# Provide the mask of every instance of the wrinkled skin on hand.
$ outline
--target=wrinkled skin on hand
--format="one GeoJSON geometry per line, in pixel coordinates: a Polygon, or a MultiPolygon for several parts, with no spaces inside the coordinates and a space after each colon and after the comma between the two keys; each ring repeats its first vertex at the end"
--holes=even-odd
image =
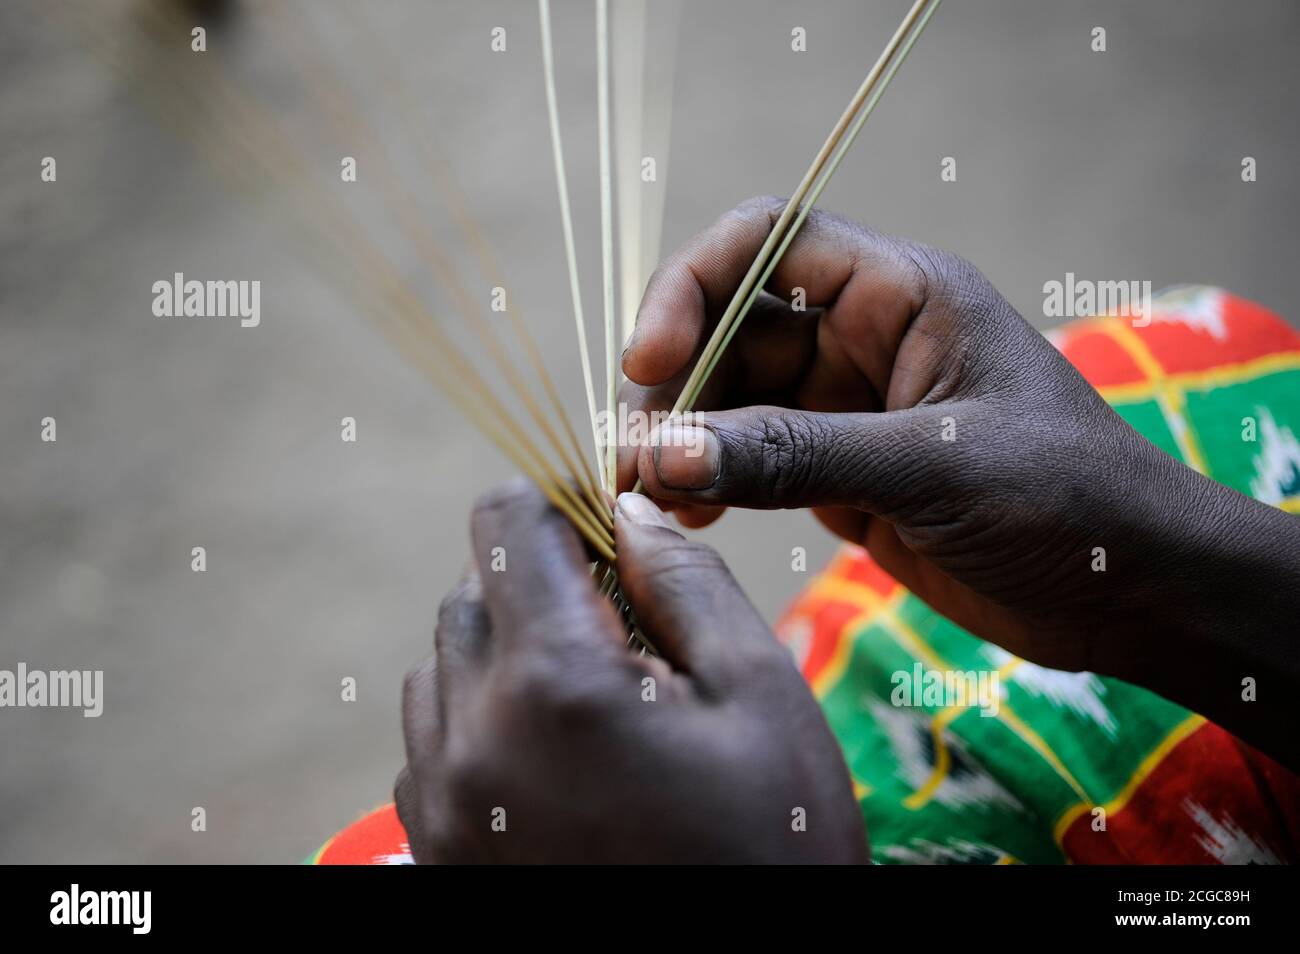
{"type": "MultiPolygon", "coordinates": [[[[701,396],[691,420],[714,440],[710,452],[692,457],[684,450],[697,436],[661,433],[654,443],[621,454],[621,484],[641,478],[649,494],[673,507],[687,527],[715,520],[724,506],[809,509],[840,538],[865,546],[880,565],[931,605],[958,623],[1026,658],[1058,668],[1114,671],[1131,651],[1127,634],[1147,618],[1173,555],[1152,547],[1153,538],[1176,539],[1183,514],[1163,503],[1172,484],[1196,498],[1195,475],[1155,449],[1122,420],[1064,358],[1010,306],[973,265],[949,253],[886,235],[816,210],[798,235],[701,396]],[[1105,547],[1110,564],[1123,567],[1125,586],[1091,569],[1094,547],[1105,547]],[[791,308],[797,289],[804,290],[807,311],[791,308]]],[[[623,365],[630,380],[621,395],[633,411],[670,409],[694,361],[784,204],[764,198],[741,205],[664,262],[651,278],[623,365]]]]}
{"type": "Polygon", "coordinates": [[[517,485],[482,500],[472,520],[477,569],[442,603],[436,635],[436,657],[409,674],[402,704],[408,761],[396,784],[396,802],[416,859],[423,862],[865,862],[868,857],[864,825],[839,748],[801,675],[713,550],[676,534],[644,497],[624,494],[615,513],[621,587],[662,659],[633,655],[610,603],[597,594],[579,536],[532,488],[517,485]],[[490,554],[496,546],[505,549],[507,571],[492,572],[490,554]]]}
{"type": "MultiPolygon", "coordinates": [[[[815,211],[796,238],[698,401],[699,412],[620,454],[620,487],[642,480],[648,493],[689,527],[709,523],[727,507],[809,509],[838,536],[866,547],[881,566],[942,614],[1032,662],[1124,677],[1205,715],[1296,769],[1300,746],[1292,727],[1300,680],[1294,621],[1300,618],[1300,526],[1297,519],[1208,480],[1158,450],[1128,426],[968,261],[815,211]],[[1264,689],[1243,705],[1243,675],[1264,689]]],[[[648,499],[624,493],[616,511],[619,583],[662,659],[631,656],[611,606],[597,595],[578,536],[537,492],[516,488],[488,497],[474,512],[476,569],[442,607],[436,658],[409,676],[402,706],[409,766],[399,776],[395,799],[418,861],[866,861],[866,837],[841,754],[808,688],[714,552],[671,531],[648,499]],[[493,573],[488,554],[504,546],[509,570],[493,573]]],[[[741,205],[662,264],[649,283],[623,366],[630,380],[620,396],[632,412],[670,409],[699,352],[780,211],[779,199],[741,205]]]]}

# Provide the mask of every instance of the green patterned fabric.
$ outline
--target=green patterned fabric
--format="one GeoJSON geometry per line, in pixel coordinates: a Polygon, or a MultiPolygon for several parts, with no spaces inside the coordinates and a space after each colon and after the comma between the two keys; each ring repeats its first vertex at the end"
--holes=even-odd
{"type": "MultiPolygon", "coordinates": [[[[883,573],[860,548],[845,548],[780,623],[842,744],[866,816],[875,860],[882,863],[1058,863],[1066,861],[1282,861],[1294,857],[1299,799],[1293,776],[1198,716],[1138,687],[1094,674],[1053,671],[1023,661],[951,624],[883,573]],[[951,673],[997,674],[996,715],[939,697],[916,706],[897,704],[896,689],[918,663],[924,679],[951,673]]],[[[1082,320],[1049,335],[1127,421],[1162,450],[1224,484],[1295,513],[1300,506],[1300,336],[1270,312],[1215,288],[1179,288],[1157,297],[1148,326],[1113,317],[1082,320]]]]}

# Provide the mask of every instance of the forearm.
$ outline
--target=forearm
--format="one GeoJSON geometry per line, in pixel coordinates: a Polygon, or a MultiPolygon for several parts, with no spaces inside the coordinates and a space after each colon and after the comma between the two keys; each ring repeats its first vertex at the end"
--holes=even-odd
{"type": "Polygon", "coordinates": [[[1300,770],[1300,734],[1295,731],[1294,705],[1300,693],[1300,518],[1251,499],[1180,466],[1164,489],[1165,511],[1149,551],[1160,566],[1160,575],[1147,581],[1146,612],[1138,614],[1146,632],[1133,632],[1132,639],[1145,641],[1145,649],[1114,673],[1202,714],[1292,768],[1300,770]]]}

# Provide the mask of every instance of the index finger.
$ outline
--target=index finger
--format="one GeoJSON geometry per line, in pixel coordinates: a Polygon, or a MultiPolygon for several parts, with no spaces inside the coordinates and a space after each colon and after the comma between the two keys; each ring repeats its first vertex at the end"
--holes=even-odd
{"type": "MultiPolygon", "coordinates": [[[[828,307],[827,319],[860,337],[863,366],[883,373],[904,331],[926,302],[926,281],[904,242],[814,209],[771,274],[765,290],[788,301],[799,287],[807,308],[828,307]]],[[[661,264],[647,285],[632,338],[623,356],[623,370],[630,379],[647,387],[661,384],[684,371],[743,280],[784,207],[785,200],[778,198],[751,199],[728,213],[661,264]]]]}
{"type": "Polygon", "coordinates": [[[633,381],[646,386],[660,385],[683,371],[702,343],[710,314],[721,313],[765,241],[775,220],[771,210],[779,217],[781,200],[752,200],[727,213],[662,262],[651,275],[642,298],[634,330],[622,359],[623,372],[633,381]]]}
{"type": "Polygon", "coordinates": [[[590,657],[593,651],[612,649],[623,652],[625,640],[613,607],[599,595],[580,536],[536,487],[522,478],[479,499],[470,521],[473,545],[485,602],[493,625],[494,640],[508,652],[531,647],[554,653],[576,650],[590,657]]]}

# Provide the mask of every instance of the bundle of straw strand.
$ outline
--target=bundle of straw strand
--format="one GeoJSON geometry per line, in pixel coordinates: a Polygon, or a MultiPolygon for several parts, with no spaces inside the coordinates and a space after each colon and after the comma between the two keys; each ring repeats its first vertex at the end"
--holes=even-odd
{"type": "MultiPolygon", "coordinates": [[[[543,71],[571,297],[597,466],[593,472],[530,330],[515,309],[505,309],[513,332],[544,396],[538,401],[505,345],[420,217],[416,199],[346,88],[338,83],[316,49],[306,55],[312,89],[332,127],[343,140],[370,143],[388,210],[438,280],[538,430],[533,436],[433,315],[400,271],[330,190],[307,190],[313,171],[271,114],[223,71],[221,57],[190,58],[174,44],[188,32],[172,8],[148,3],[139,8],[139,21],[171,83],[145,81],[101,30],[87,30],[87,42],[132,80],[140,96],[195,140],[200,154],[251,195],[275,181],[296,202],[311,250],[325,263],[320,272],[375,321],[404,357],[439,389],[534,482],[591,547],[597,558],[593,571],[599,592],[609,597],[628,626],[629,643],[653,651],[618,589],[611,500],[616,490],[616,420],[619,377],[611,157],[609,0],[595,0],[602,286],[605,336],[607,422],[603,441],[598,426],[594,384],[584,322],[556,93],[549,1],[539,0],[543,71]],[[241,135],[226,138],[212,116],[226,116],[241,135]]],[[[917,0],[834,127],[778,219],[703,350],[671,414],[689,412],[740,325],[941,0],[917,0]]],[[[419,134],[420,156],[478,259],[481,270],[500,286],[500,268],[429,137],[419,134]]],[[[354,31],[378,46],[378,38],[354,15],[354,31]]],[[[293,41],[300,36],[297,21],[282,32],[293,41]]],[[[410,91],[398,78],[388,84],[399,95],[410,91]]],[[[373,59],[383,69],[393,58],[381,54],[373,59]]],[[[277,16],[283,13],[278,0],[268,5],[277,16]]]]}
{"type": "MultiPolygon", "coordinates": [[[[603,560],[614,561],[612,522],[607,501],[577,494],[574,474],[561,475],[476,369],[471,361],[432,317],[401,274],[376,245],[358,238],[364,231],[328,193],[305,193],[300,184],[311,181],[311,170],[264,108],[241,92],[221,71],[216,58],[193,59],[167,45],[171,38],[185,36],[185,25],[166,7],[144,5],[138,9],[140,26],[172,82],[149,81],[125,55],[125,43],[113,44],[111,35],[92,28],[85,30],[88,43],[135,85],[136,92],[197,142],[199,154],[249,194],[259,194],[269,182],[278,183],[297,204],[298,215],[313,226],[304,235],[326,264],[320,271],[380,327],[411,364],[448,395],[470,420],[540,487],[546,496],[570,521],[603,560]],[[214,116],[228,115],[241,136],[220,138],[230,125],[209,121],[214,116]]],[[[560,447],[552,428],[543,429],[554,451],[560,447]]],[[[84,26],[63,6],[55,8],[77,26],[84,26]]],[[[420,238],[421,250],[429,253],[435,246],[420,238]]],[[[342,125],[355,124],[351,116],[342,125]]]]}

